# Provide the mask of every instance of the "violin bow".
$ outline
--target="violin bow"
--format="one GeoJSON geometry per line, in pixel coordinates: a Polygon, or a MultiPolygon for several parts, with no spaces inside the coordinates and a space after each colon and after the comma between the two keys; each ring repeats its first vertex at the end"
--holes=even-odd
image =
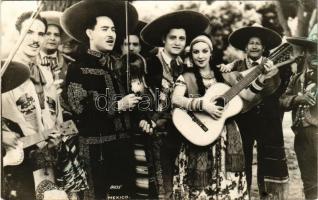
{"type": "Polygon", "coordinates": [[[2,77],[7,68],[11,62],[24,39],[25,39],[26,35],[31,27],[36,18],[39,14],[43,8],[44,4],[43,1],[41,1],[38,6],[36,10],[32,13],[30,20],[31,18],[31,20],[24,32],[22,32],[21,37],[20,35],[19,39],[13,49],[11,50],[9,55],[0,71],[0,77],[2,77]]]}
{"type": "Polygon", "coordinates": [[[129,38],[129,34],[128,17],[128,2],[129,4],[128,0],[126,0],[125,3],[125,33],[127,41],[128,44],[126,48],[127,48],[126,65],[127,84],[127,86],[126,84],[128,94],[130,91],[130,66],[129,61],[130,63],[129,54],[129,42],[130,44],[129,38]]]}

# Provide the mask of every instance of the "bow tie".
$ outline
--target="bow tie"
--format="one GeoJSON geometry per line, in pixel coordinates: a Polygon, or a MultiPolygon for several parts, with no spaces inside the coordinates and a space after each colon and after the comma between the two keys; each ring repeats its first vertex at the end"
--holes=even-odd
{"type": "Polygon", "coordinates": [[[112,68],[112,64],[111,59],[109,55],[103,55],[99,60],[100,64],[104,67],[105,67],[110,70],[112,70],[113,66],[112,68]]]}
{"type": "Polygon", "coordinates": [[[256,66],[260,64],[257,62],[252,62],[251,66],[252,64],[252,66],[256,66]]]}
{"type": "Polygon", "coordinates": [[[46,83],[45,77],[44,76],[38,65],[37,65],[33,63],[29,63],[30,73],[30,79],[31,79],[33,83],[38,84],[45,85],[46,83]]]}
{"type": "Polygon", "coordinates": [[[54,70],[58,64],[57,59],[56,57],[50,56],[44,56],[41,60],[41,64],[42,66],[46,66],[50,68],[52,70],[54,70]]]}
{"type": "Polygon", "coordinates": [[[172,59],[170,63],[171,70],[171,74],[173,78],[174,82],[178,77],[183,71],[183,64],[179,61],[181,60],[173,59],[172,59]]]}
{"type": "Polygon", "coordinates": [[[99,58],[99,64],[100,62],[101,66],[106,67],[106,69],[112,70],[113,68],[111,56],[108,54],[104,54],[106,53],[99,52],[89,49],[87,51],[88,55],[89,54],[98,58],[99,58]]]}
{"type": "Polygon", "coordinates": [[[45,103],[44,89],[43,87],[46,83],[45,77],[44,76],[39,68],[39,66],[33,63],[29,63],[30,73],[30,78],[34,85],[37,93],[41,109],[44,109],[45,106],[44,101],[45,103]]]}

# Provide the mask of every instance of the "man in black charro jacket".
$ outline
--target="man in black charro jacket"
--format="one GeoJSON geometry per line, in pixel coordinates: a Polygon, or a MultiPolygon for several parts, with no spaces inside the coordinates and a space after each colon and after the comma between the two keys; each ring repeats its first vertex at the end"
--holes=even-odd
{"type": "MultiPolygon", "coordinates": [[[[125,90],[121,84],[115,70],[117,66],[112,51],[117,37],[123,36],[125,24],[125,3],[122,1],[81,1],[63,12],[61,23],[65,31],[77,40],[89,43],[89,49],[74,62],[69,66],[66,80],[68,100],[78,126],[80,136],[79,143],[80,154],[84,157],[87,169],[89,186],[89,191],[84,192],[84,199],[96,199],[115,198],[127,199],[132,197],[133,193],[134,179],[133,153],[131,148],[130,133],[131,126],[128,110],[134,107],[140,99],[133,94],[126,95],[125,90]]],[[[129,19],[128,23],[134,28],[138,21],[138,15],[136,10],[130,3],[128,6],[129,19]]]]}
{"type": "Polygon", "coordinates": [[[157,129],[157,133],[160,133],[160,137],[158,141],[158,145],[155,145],[154,150],[157,154],[157,158],[156,169],[159,195],[161,198],[168,199],[172,198],[172,188],[173,170],[176,156],[179,149],[179,134],[172,123],[171,116],[170,96],[172,92],[175,79],[183,72],[183,64],[180,56],[183,52],[187,42],[189,43],[192,39],[200,33],[203,32],[208,25],[209,20],[202,14],[192,11],[180,11],[164,15],[156,19],[147,25],[145,27],[141,32],[141,36],[143,40],[150,45],[155,47],[159,47],[157,54],[148,57],[147,62],[147,82],[156,95],[156,111],[152,120],[156,123],[157,129]]]}

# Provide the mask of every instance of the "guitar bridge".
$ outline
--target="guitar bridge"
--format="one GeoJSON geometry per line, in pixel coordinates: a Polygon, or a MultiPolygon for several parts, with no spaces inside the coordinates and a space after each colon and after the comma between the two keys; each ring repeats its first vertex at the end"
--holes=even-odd
{"type": "Polygon", "coordinates": [[[209,131],[208,130],[208,128],[200,121],[201,120],[197,118],[193,113],[194,112],[187,111],[188,114],[195,123],[205,132],[209,131]]]}

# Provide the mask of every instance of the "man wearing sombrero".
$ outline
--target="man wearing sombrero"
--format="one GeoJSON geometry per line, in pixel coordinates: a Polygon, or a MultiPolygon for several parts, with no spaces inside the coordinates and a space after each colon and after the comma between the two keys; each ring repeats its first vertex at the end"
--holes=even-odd
{"type": "MultiPolygon", "coordinates": [[[[2,77],[4,82],[11,79],[10,83],[2,82],[5,93],[1,94],[2,102],[2,117],[12,121],[20,126],[23,136],[38,135],[47,128],[48,123],[44,116],[45,110],[48,106],[44,89],[46,82],[42,72],[36,64],[36,57],[39,52],[47,26],[46,20],[37,15],[30,27],[32,12],[25,12],[20,15],[16,22],[16,27],[20,34],[27,32],[13,59],[15,61],[23,63],[29,68],[22,77],[18,70],[16,73],[12,72],[14,65],[9,67],[2,77]],[[22,84],[15,88],[9,88],[20,79],[25,80],[22,84]],[[6,77],[6,73],[9,73],[9,77],[6,77]],[[5,90],[10,89],[9,92],[5,90]],[[12,81],[14,79],[18,80],[12,81]]],[[[10,177],[15,191],[16,199],[31,199],[40,198],[47,194],[47,191],[58,188],[55,184],[53,168],[54,161],[52,155],[47,147],[52,148],[59,142],[58,134],[50,133],[51,139],[37,144],[25,150],[25,158],[22,164],[17,166],[7,166],[6,170],[12,174],[10,177]]],[[[67,194],[63,191],[60,191],[61,194],[67,194]]]]}
{"type": "Polygon", "coordinates": [[[150,49],[152,47],[150,47],[141,40],[140,35],[141,30],[146,26],[146,23],[142,21],[139,21],[136,28],[134,30],[130,30],[129,28],[129,43],[128,45],[128,40],[126,37],[125,40],[121,42],[121,50],[123,55],[128,53],[126,52],[128,51],[131,53],[140,54],[144,56],[145,56],[150,49]]]}
{"type": "Polygon", "coordinates": [[[296,154],[303,184],[305,196],[306,199],[318,199],[317,178],[317,156],[318,134],[318,118],[317,95],[317,67],[318,63],[317,54],[317,47],[318,43],[317,32],[318,25],[316,24],[307,38],[301,37],[291,37],[287,38],[287,41],[292,44],[303,48],[304,54],[303,71],[295,75],[291,80],[287,89],[280,99],[283,107],[287,110],[292,110],[292,118],[293,122],[292,129],[294,131],[295,135],[294,147],[296,154]]]}
{"type": "MultiPolygon", "coordinates": [[[[120,198],[133,197],[134,177],[133,154],[131,146],[130,133],[131,127],[129,114],[127,111],[135,106],[140,99],[133,94],[125,95],[125,89],[121,83],[115,71],[116,65],[115,59],[112,55],[115,43],[119,38],[124,36],[125,30],[125,1],[112,1],[102,0],[90,1],[86,0],[78,3],[65,10],[61,18],[61,24],[65,32],[73,38],[88,45],[89,49],[74,62],[69,66],[66,79],[68,100],[79,131],[79,150],[84,159],[88,175],[89,189],[84,195],[84,199],[91,199],[120,198]]],[[[127,11],[128,15],[128,23],[129,27],[135,28],[138,21],[138,15],[136,10],[129,2],[127,11]]]]}
{"type": "MultiPolygon", "coordinates": [[[[63,30],[60,24],[60,18],[63,12],[53,11],[44,11],[39,14],[47,21],[47,31],[40,49],[40,52],[37,56],[37,61],[46,79],[47,84],[45,88],[46,90],[47,101],[50,107],[49,118],[55,123],[65,121],[71,119],[69,106],[67,103],[66,87],[64,83],[68,66],[67,62],[69,57],[63,55],[58,49],[59,45],[67,39],[69,38],[63,30]],[[59,80],[64,82],[58,84],[54,84],[59,80]]],[[[82,176],[85,172],[78,159],[77,148],[75,144],[77,137],[72,137],[68,136],[63,138],[59,150],[56,171],[57,184],[71,195],[74,195],[83,190],[87,189],[87,181],[85,176],[82,176]]]]}
{"type": "MultiPolygon", "coordinates": [[[[53,11],[44,11],[39,14],[47,20],[48,29],[45,35],[44,40],[40,52],[38,56],[37,61],[43,68],[52,73],[55,80],[60,79],[64,81],[66,76],[67,66],[68,62],[74,61],[74,59],[66,55],[59,50],[59,46],[68,40],[70,40],[70,38],[63,30],[60,24],[60,19],[63,12],[53,11]]],[[[64,89],[63,87],[60,88],[64,89]]],[[[59,87],[59,85],[56,86],[59,87]]]]}
{"type": "Polygon", "coordinates": [[[63,62],[63,58],[59,51],[58,50],[59,45],[63,43],[63,41],[67,39],[68,38],[61,27],[60,22],[60,17],[62,14],[62,12],[54,11],[45,11],[40,13],[41,16],[47,20],[48,25],[48,29],[44,38],[44,41],[41,47],[40,54],[40,61],[41,65],[46,66],[53,69],[55,67],[62,66],[63,62]]]}
{"type": "Polygon", "coordinates": [[[280,86],[280,80],[277,68],[273,68],[273,62],[269,60],[265,57],[270,50],[280,45],[281,41],[279,34],[271,30],[256,24],[252,26],[240,28],[232,33],[229,37],[229,43],[236,48],[245,52],[246,56],[243,60],[238,60],[233,63],[233,71],[241,72],[259,65],[264,62],[265,71],[259,77],[250,84],[249,89],[262,101],[248,111],[237,116],[237,122],[241,133],[245,158],[245,169],[249,191],[250,191],[252,182],[252,174],[253,152],[254,142],[257,141],[257,176],[259,192],[261,199],[271,195],[275,196],[279,199],[286,199],[288,194],[287,190],[289,177],[284,148],[282,125],[280,118],[279,96],[281,95],[280,90],[276,89],[280,86]]]}
{"type": "MultiPolygon", "coordinates": [[[[63,118],[67,119],[71,118],[69,106],[67,102],[67,97],[65,84],[65,80],[68,67],[69,63],[75,61],[74,53],[72,48],[78,44],[74,39],[69,37],[64,31],[61,26],[60,21],[61,16],[63,12],[55,11],[44,11],[39,14],[47,20],[48,29],[45,35],[43,43],[41,47],[40,52],[37,57],[37,62],[42,68],[42,69],[47,77],[48,86],[49,85],[53,86],[48,89],[56,88],[56,92],[50,92],[54,94],[57,92],[60,96],[58,104],[62,107],[62,112],[63,118]],[[59,47],[60,45],[64,45],[60,51],[59,47]]],[[[55,103],[51,101],[53,104],[55,103]]]]}
{"type": "Polygon", "coordinates": [[[159,186],[159,194],[164,195],[165,199],[172,198],[172,184],[174,163],[179,147],[178,143],[180,135],[175,128],[172,122],[171,117],[170,97],[173,89],[174,82],[183,70],[182,60],[180,56],[184,50],[185,46],[196,36],[205,30],[208,25],[209,21],[205,16],[197,12],[191,11],[178,11],[161,16],[145,26],[141,33],[141,38],[148,44],[154,47],[160,47],[158,53],[149,57],[147,61],[148,70],[147,68],[148,76],[147,81],[153,91],[156,91],[158,100],[157,111],[154,116],[153,121],[156,123],[158,132],[166,133],[162,137],[162,145],[156,150],[160,155],[156,170],[160,175],[162,167],[162,181],[160,176],[158,176],[159,186]]]}

